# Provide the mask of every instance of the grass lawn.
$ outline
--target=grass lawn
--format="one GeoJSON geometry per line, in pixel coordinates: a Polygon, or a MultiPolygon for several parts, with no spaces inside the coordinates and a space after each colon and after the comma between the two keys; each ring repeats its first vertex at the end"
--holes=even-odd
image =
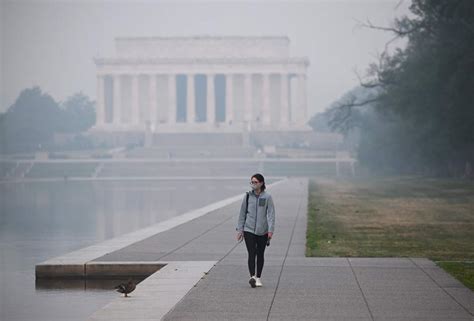
{"type": "Polygon", "coordinates": [[[433,260],[472,289],[474,289],[474,204],[474,182],[455,180],[422,178],[418,177],[404,177],[400,178],[381,178],[337,180],[319,178],[311,180],[309,189],[307,244],[306,256],[386,257],[426,257],[433,260]]]}

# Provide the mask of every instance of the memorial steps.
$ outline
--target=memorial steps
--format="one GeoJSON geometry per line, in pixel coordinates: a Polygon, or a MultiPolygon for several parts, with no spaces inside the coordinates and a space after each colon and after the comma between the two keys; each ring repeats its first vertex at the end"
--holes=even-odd
{"type": "Polygon", "coordinates": [[[192,146],[176,146],[174,147],[164,147],[142,148],[137,148],[132,150],[127,153],[127,158],[150,158],[154,159],[191,158],[253,158],[258,150],[253,147],[237,147],[229,146],[231,147],[213,146],[200,147],[192,146]]]}
{"type": "Polygon", "coordinates": [[[242,134],[228,133],[194,133],[156,134],[150,147],[131,144],[107,150],[86,152],[79,156],[76,151],[49,154],[45,152],[30,155],[30,159],[1,159],[1,180],[6,181],[45,180],[97,180],[194,178],[208,179],[213,177],[226,178],[237,178],[248,177],[254,173],[259,172],[271,177],[302,176],[325,176],[354,175],[354,161],[347,152],[340,151],[342,143],[340,136],[310,132],[289,133],[272,136],[267,133],[255,132],[250,135],[246,145],[242,134]]]}
{"type": "Polygon", "coordinates": [[[195,133],[162,133],[153,135],[153,146],[158,147],[174,147],[179,146],[187,148],[194,146],[199,146],[207,148],[220,148],[229,146],[234,147],[238,147],[243,145],[242,133],[221,133],[217,132],[213,133],[201,133],[197,132],[195,133]]]}

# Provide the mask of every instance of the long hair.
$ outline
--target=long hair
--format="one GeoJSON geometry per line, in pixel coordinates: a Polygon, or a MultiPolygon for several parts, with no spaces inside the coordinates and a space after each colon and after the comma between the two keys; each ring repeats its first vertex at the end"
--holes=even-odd
{"type": "Polygon", "coordinates": [[[251,179],[253,178],[257,179],[260,183],[263,183],[261,189],[261,191],[264,191],[266,189],[264,176],[258,173],[254,174],[251,178],[251,179]]]}

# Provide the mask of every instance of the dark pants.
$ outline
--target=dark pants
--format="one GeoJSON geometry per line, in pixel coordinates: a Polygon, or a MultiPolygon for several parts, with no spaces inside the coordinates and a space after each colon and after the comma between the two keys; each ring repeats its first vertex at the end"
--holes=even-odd
{"type": "Polygon", "coordinates": [[[264,263],[264,253],[266,246],[268,238],[267,234],[260,236],[254,234],[249,232],[244,232],[244,238],[248,253],[248,265],[250,276],[255,276],[255,261],[257,261],[257,270],[256,277],[260,278],[263,269],[264,263]]]}

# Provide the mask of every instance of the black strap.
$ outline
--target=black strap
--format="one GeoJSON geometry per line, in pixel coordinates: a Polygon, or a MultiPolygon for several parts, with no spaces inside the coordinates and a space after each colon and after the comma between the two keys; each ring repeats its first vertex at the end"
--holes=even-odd
{"type": "Polygon", "coordinates": [[[245,229],[245,224],[247,216],[248,210],[249,193],[250,192],[246,192],[246,207],[245,216],[244,223],[244,227],[245,229]]]}
{"type": "Polygon", "coordinates": [[[248,206],[249,196],[249,192],[246,192],[246,209],[245,213],[247,216],[248,210],[248,206]]]}

